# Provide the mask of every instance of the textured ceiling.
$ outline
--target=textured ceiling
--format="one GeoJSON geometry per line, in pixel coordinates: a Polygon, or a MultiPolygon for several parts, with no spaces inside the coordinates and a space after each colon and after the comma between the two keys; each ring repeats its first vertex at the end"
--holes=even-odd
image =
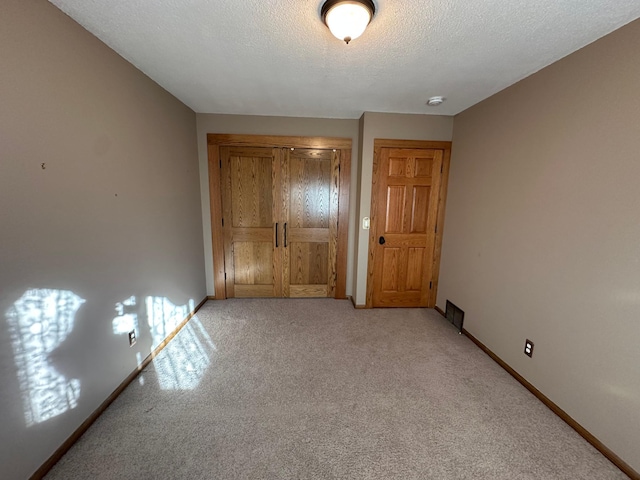
{"type": "Polygon", "coordinates": [[[364,35],[347,46],[333,37],[320,19],[321,0],[49,0],[196,112],[341,118],[357,118],[365,111],[454,115],[549,64],[639,17],[640,0],[507,0],[477,1],[459,0],[376,0],[377,13],[364,35]],[[428,97],[442,94],[448,100],[438,108],[425,106],[428,97]]]}

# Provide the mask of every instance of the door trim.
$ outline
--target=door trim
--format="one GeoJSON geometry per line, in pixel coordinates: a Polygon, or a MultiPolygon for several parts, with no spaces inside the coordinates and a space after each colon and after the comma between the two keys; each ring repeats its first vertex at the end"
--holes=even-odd
{"type": "Polygon", "coordinates": [[[340,151],[339,193],[336,265],[336,276],[335,299],[346,299],[346,286],[349,210],[352,140],[347,138],[258,135],[228,134],[215,134],[207,133],[208,153],[209,189],[211,216],[214,286],[216,299],[226,299],[224,240],[221,189],[220,146],[243,146],[285,148],[301,148],[334,149],[340,151]]]}
{"type": "Polygon", "coordinates": [[[377,230],[377,224],[374,219],[377,218],[378,192],[380,153],[382,148],[436,149],[443,150],[442,174],[438,202],[432,273],[432,288],[428,299],[427,308],[435,307],[437,295],[442,239],[442,235],[444,228],[444,219],[450,163],[452,142],[385,139],[374,139],[374,151],[370,216],[371,220],[370,227],[368,253],[368,264],[365,308],[373,308],[374,259],[375,243],[378,237],[377,230]]]}

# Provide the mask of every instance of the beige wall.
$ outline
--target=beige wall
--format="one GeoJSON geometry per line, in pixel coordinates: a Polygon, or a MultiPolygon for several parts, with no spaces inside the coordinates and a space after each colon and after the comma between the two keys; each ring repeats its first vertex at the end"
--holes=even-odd
{"type": "Polygon", "coordinates": [[[211,114],[197,114],[198,146],[200,169],[200,183],[202,210],[202,219],[204,234],[205,261],[207,284],[207,291],[210,296],[215,294],[213,282],[213,263],[211,233],[210,203],[208,178],[207,133],[230,134],[303,136],[332,137],[352,138],[352,174],[350,191],[347,284],[347,295],[351,295],[354,259],[355,221],[356,195],[357,181],[356,177],[358,156],[358,119],[330,119],[256,116],[211,114]]]}
{"type": "Polygon", "coordinates": [[[456,116],[438,301],[441,308],[448,298],[466,311],[464,327],[633,467],[640,472],[640,220],[640,21],[636,21],[456,116]],[[532,360],[523,354],[525,337],[536,343],[532,360]]]}
{"type": "Polygon", "coordinates": [[[362,229],[362,219],[370,216],[372,176],[373,166],[373,143],[376,138],[389,139],[442,141],[451,141],[453,132],[453,117],[429,115],[395,114],[365,112],[360,120],[362,133],[361,138],[362,146],[359,170],[359,189],[358,208],[356,221],[357,227],[357,254],[353,289],[356,305],[364,305],[366,301],[366,291],[369,230],[362,229]]]}
{"type": "MultiPolygon", "coordinates": [[[[148,295],[181,306],[200,302],[205,294],[195,114],[48,2],[41,0],[3,0],[0,17],[0,304],[0,477],[10,479],[28,478],[111,393],[151,350],[151,333],[142,309],[148,295]],[[138,344],[130,349],[126,334],[114,334],[113,327],[117,303],[135,295],[139,314],[138,344]],[[41,393],[54,399],[49,419],[41,393]],[[78,302],[76,314],[64,315],[74,298],[78,302]],[[27,306],[19,301],[29,289],[32,301],[27,306]],[[53,389],[62,375],[62,397],[53,389]]],[[[148,383],[157,381],[154,375],[145,376],[148,383]]]]}

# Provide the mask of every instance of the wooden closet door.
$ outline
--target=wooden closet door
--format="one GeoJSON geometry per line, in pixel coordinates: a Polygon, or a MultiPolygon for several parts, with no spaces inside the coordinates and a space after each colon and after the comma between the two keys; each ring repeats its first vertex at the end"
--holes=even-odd
{"type": "Polygon", "coordinates": [[[377,171],[374,175],[377,191],[375,235],[373,246],[373,307],[426,307],[430,293],[436,234],[435,230],[438,211],[438,200],[442,174],[443,150],[428,149],[381,148],[377,171]]]}
{"type": "Polygon", "coordinates": [[[340,152],[335,150],[313,149],[285,149],[283,153],[281,166],[282,186],[283,254],[283,296],[288,297],[334,297],[336,282],[337,230],[338,220],[340,152]]]}
{"type": "Polygon", "coordinates": [[[221,147],[220,154],[223,188],[222,196],[223,210],[226,293],[228,297],[282,297],[282,258],[278,228],[279,208],[282,202],[280,194],[280,149],[272,148],[242,147],[221,147]]]}

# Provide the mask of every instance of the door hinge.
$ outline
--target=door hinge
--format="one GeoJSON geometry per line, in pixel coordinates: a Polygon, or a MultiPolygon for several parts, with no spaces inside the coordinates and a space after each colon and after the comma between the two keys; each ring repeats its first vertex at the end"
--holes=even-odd
{"type": "Polygon", "coordinates": [[[227,279],[227,275],[225,272],[224,276],[225,282],[227,279]]]}
{"type": "Polygon", "coordinates": [[[443,173],[443,170],[444,164],[441,164],[441,173],[443,173]]]}
{"type": "Polygon", "coordinates": [[[429,285],[429,288],[432,289],[432,280],[429,285]]]}
{"type": "Polygon", "coordinates": [[[222,161],[220,158],[219,165],[221,169],[222,167],[222,161]]]}
{"type": "Polygon", "coordinates": [[[221,219],[222,227],[224,227],[224,218],[221,219]]]}

